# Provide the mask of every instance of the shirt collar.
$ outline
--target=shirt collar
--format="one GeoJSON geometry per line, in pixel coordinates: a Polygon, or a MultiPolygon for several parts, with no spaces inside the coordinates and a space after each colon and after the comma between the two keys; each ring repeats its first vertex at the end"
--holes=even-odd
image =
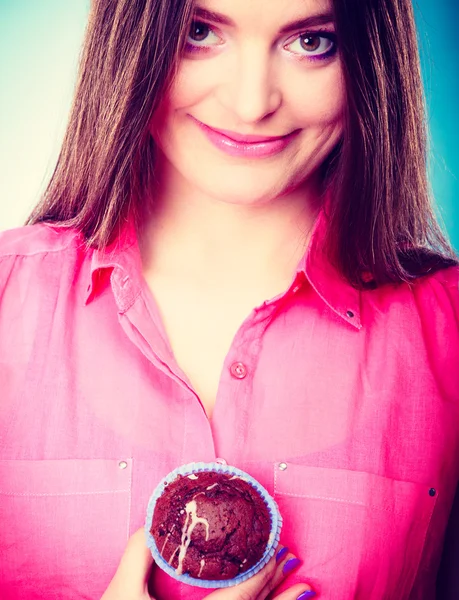
{"type": "Polygon", "coordinates": [[[119,309],[122,313],[131,306],[140,293],[142,277],[142,266],[135,225],[132,219],[122,227],[118,236],[110,245],[103,249],[94,249],[91,257],[90,276],[85,297],[85,304],[89,304],[107,284],[109,280],[119,309]]]}
{"type": "Polygon", "coordinates": [[[350,284],[344,277],[330,262],[325,253],[325,239],[327,228],[327,221],[326,210],[322,208],[316,220],[308,248],[298,268],[298,273],[305,276],[316,292],[334,313],[356,328],[361,330],[360,308],[361,292],[350,284]]]}
{"type": "MultiPolygon", "coordinates": [[[[94,249],[91,260],[90,278],[85,299],[86,305],[93,300],[110,279],[118,309],[123,312],[131,306],[139,294],[142,286],[142,266],[135,225],[131,218],[126,224],[114,242],[105,249],[94,249]]],[[[316,220],[307,250],[297,269],[297,279],[306,278],[316,292],[334,313],[357,329],[361,329],[360,310],[360,300],[361,292],[352,286],[331,264],[324,251],[327,226],[326,210],[322,208],[316,220]]]]}

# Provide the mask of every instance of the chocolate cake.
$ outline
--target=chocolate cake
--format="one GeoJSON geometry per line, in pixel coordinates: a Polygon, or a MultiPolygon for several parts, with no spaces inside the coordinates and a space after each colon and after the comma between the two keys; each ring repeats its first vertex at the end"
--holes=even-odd
{"type": "Polygon", "coordinates": [[[215,580],[231,579],[248,570],[262,558],[267,546],[271,529],[271,518],[267,505],[256,489],[242,477],[214,472],[199,472],[187,475],[180,475],[168,485],[156,502],[150,531],[161,555],[179,576],[186,574],[196,579],[215,580]]]}

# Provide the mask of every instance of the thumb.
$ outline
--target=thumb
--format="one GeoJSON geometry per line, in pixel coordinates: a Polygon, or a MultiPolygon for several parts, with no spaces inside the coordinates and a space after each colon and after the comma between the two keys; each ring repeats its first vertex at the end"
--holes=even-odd
{"type": "Polygon", "coordinates": [[[101,600],[141,600],[150,598],[147,590],[149,577],[153,561],[151,553],[146,544],[144,528],[140,528],[129,539],[127,545],[116,572],[101,600]]]}

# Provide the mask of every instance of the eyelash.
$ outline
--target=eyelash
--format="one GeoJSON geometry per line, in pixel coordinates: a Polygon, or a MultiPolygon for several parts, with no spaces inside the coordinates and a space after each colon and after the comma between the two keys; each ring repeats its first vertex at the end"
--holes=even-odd
{"type": "Polygon", "coordinates": [[[283,48],[287,48],[303,38],[318,38],[322,41],[325,40],[330,43],[330,48],[320,54],[315,55],[305,52],[304,54],[298,53],[293,53],[298,55],[299,60],[308,60],[310,61],[325,60],[335,55],[337,51],[337,37],[334,32],[317,30],[315,31],[307,32],[303,32],[298,35],[291,41],[287,44],[283,45],[283,48]]]}
{"type": "MultiPolygon", "coordinates": [[[[318,38],[329,41],[331,44],[331,48],[319,55],[311,55],[292,52],[299,60],[317,61],[329,59],[337,53],[337,38],[335,33],[333,32],[322,30],[314,30],[316,31],[302,32],[282,46],[285,49],[304,38],[318,38]]],[[[214,47],[222,44],[213,44],[200,46],[195,43],[191,43],[187,41],[185,45],[185,52],[189,54],[198,53],[209,53],[214,47]]],[[[199,20],[194,20],[191,27],[198,25],[204,26],[210,32],[216,35],[211,25],[199,20]]]]}

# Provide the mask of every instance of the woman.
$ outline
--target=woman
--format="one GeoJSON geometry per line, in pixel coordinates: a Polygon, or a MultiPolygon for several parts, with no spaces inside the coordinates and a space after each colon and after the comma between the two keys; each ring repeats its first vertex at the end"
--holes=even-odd
{"type": "MultiPolygon", "coordinates": [[[[92,6],[73,109],[58,164],[44,198],[25,228],[3,234],[0,244],[1,467],[3,521],[0,596],[4,599],[66,597],[71,598],[126,597],[125,589],[137,587],[131,599],[143,597],[150,566],[137,540],[107,590],[129,535],[142,525],[147,499],[160,478],[183,462],[220,459],[251,472],[275,496],[284,519],[283,542],[303,563],[284,582],[282,572],[290,554],[247,589],[219,592],[213,599],[265,598],[273,585],[279,598],[291,600],[311,590],[324,599],[433,598],[444,536],[457,482],[459,318],[458,262],[435,221],[429,199],[425,165],[425,123],[411,1],[407,0],[195,0],[96,0],[92,6]],[[139,556],[139,573],[122,567],[139,556]]],[[[205,597],[207,592],[183,587],[153,567],[149,587],[156,600],[205,597]]]]}

